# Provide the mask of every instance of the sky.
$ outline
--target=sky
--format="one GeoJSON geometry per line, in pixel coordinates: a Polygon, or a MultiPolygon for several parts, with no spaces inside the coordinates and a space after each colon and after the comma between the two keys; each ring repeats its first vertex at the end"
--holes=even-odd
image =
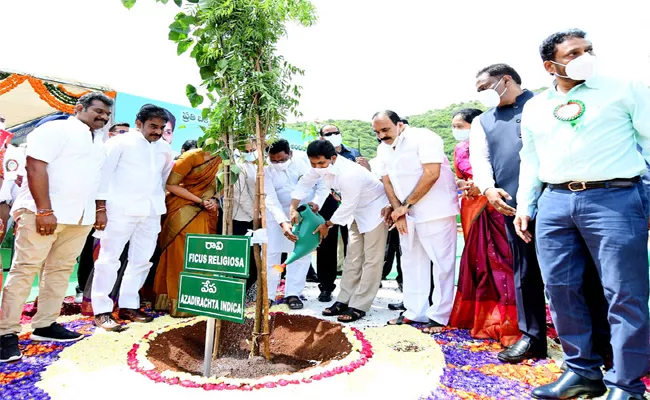
{"type": "MultiPolygon", "coordinates": [[[[307,72],[295,81],[303,86],[299,120],[352,119],[369,120],[376,110],[392,109],[405,117],[475,98],[475,75],[478,70],[492,63],[505,62],[514,67],[522,77],[525,87],[533,89],[548,85],[552,79],[543,69],[537,48],[543,39],[555,31],[576,27],[585,30],[593,43],[604,73],[650,81],[650,14],[646,0],[619,0],[615,2],[575,0],[565,2],[477,0],[453,1],[431,0],[314,0],[319,20],[312,28],[289,26],[288,36],[279,43],[278,50],[290,62],[307,72]]],[[[166,6],[150,0],[138,0],[132,10],[125,9],[118,0],[0,0],[0,68],[108,86],[118,91],[183,105],[189,104],[185,96],[185,84],[200,84],[197,66],[187,55],[176,56],[176,45],[167,39],[169,25],[179,10],[171,1],[166,6]]]]}

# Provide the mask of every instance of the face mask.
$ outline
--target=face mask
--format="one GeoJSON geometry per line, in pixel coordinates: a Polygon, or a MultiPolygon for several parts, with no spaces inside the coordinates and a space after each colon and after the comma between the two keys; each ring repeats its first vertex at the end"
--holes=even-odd
{"type": "Polygon", "coordinates": [[[467,141],[469,138],[470,134],[470,130],[468,129],[462,129],[464,130],[458,129],[452,129],[452,131],[454,138],[458,141],[467,141]]]}
{"type": "Polygon", "coordinates": [[[5,130],[6,128],[5,122],[0,122],[0,130],[5,130]]]}
{"type": "Polygon", "coordinates": [[[341,146],[342,142],[342,135],[340,134],[335,134],[328,136],[324,137],[326,141],[327,140],[328,141],[335,147],[341,146]]]}
{"type": "Polygon", "coordinates": [[[279,163],[271,164],[277,171],[283,171],[287,170],[291,162],[291,159],[290,159],[283,163],[279,163]]]}
{"type": "Polygon", "coordinates": [[[565,66],[566,76],[557,74],[554,74],[559,77],[566,78],[576,81],[584,81],[592,78],[595,74],[597,57],[587,53],[581,56],[576,58],[565,65],[563,64],[552,61],[551,62],[558,65],[565,66]]]}
{"type": "Polygon", "coordinates": [[[245,152],[244,157],[245,161],[252,163],[256,161],[257,159],[257,152],[255,151],[252,152],[246,153],[245,152]]]}
{"type": "Polygon", "coordinates": [[[478,93],[478,99],[485,107],[490,108],[497,107],[501,101],[501,97],[507,92],[507,86],[504,91],[500,94],[495,90],[502,81],[503,77],[496,85],[489,89],[484,90],[478,93]]]}

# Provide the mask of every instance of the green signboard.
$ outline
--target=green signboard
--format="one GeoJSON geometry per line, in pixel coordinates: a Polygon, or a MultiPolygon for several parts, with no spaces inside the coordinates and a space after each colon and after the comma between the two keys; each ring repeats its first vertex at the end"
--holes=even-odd
{"type": "Polygon", "coordinates": [[[179,293],[177,305],[178,310],[194,314],[240,323],[244,323],[245,285],[245,280],[216,276],[209,276],[185,272],[180,272],[179,293]]]}
{"type": "Polygon", "coordinates": [[[246,278],[249,276],[250,237],[246,236],[227,236],[215,235],[187,234],[186,241],[185,263],[184,270],[190,272],[195,272],[246,278]]]}

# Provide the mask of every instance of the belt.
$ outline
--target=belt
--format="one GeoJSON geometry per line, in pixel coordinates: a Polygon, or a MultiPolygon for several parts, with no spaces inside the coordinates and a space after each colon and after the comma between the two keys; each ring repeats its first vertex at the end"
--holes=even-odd
{"type": "Polygon", "coordinates": [[[628,188],[633,187],[636,183],[640,182],[640,177],[637,177],[625,179],[615,179],[604,181],[595,181],[589,182],[579,181],[575,181],[558,184],[548,184],[547,186],[551,189],[558,189],[569,190],[573,192],[578,192],[591,189],[614,188],[628,188]]]}

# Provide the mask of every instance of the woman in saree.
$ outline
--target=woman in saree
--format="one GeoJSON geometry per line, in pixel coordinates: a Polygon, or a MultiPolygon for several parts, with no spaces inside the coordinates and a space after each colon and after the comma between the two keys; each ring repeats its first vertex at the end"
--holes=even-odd
{"type": "Polygon", "coordinates": [[[156,295],[155,310],[169,310],[172,317],[184,317],[190,315],[176,310],[179,285],[179,276],[184,267],[185,245],[186,235],[190,233],[203,234],[217,234],[218,206],[216,199],[216,176],[222,160],[209,152],[205,152],[201,149],[193,149],[185,152],[176,160],[166,186],[169,193],[166,199],[167,212],[159,238],[161,253],[154,280],[154,291],[156,295]]]}
{"type": "Polygon", "coordinates": [[[458,286],[449,325],[453,327],[469,329],[472,337],[482,339],[492,339],[500,341],[503,346],[513,345],[520,337],[517,320],[517,311],[515,301],[514,281],[511,252],[508,243],[503,215],[496,211],[480,193],[472,181],[472,169],[469,163],[469,133],[472,120],[482,113],[478,109],[462,109],[453,116],[452,125],[454,136],[459,142],[455,148],[454,161],[457,183],[463,194],[461,205],[461,223],[465,242],[465,246],[461,257],[458,286]]]}

